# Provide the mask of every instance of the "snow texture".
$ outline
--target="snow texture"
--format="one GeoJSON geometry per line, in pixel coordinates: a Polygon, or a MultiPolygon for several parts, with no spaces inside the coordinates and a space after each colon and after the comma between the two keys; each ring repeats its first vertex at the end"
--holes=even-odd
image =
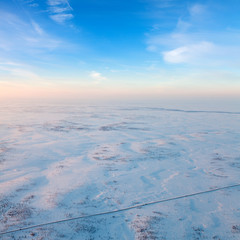
{"type": "MultiPolygon", "coordinates": [[[[33,106],[17,105],[4,105],[0,109],[0,231],[5,231],[56,220],[118,209],[138,204],[192,193],[229,185],[240,183],[240,112],[196,111],[147,107],[95,106],[68,105],[64,106],[56,105],[33,106]]],[[[235,240],[240,239],[240,187],[219,191],[112,214],[41,227],[0,236],[3,240],[18,239],[105,239],[190,239],[235,240]]]]}

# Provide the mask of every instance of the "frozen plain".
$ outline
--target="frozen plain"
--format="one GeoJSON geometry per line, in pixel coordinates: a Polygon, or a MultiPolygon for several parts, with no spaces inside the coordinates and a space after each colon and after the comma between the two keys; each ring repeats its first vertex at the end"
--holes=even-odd
{"type": "MultiPolygon", "coordinates": [[[[36,106],[24,105],[1,105],[0,112],[0,227],[1,232],[51,221],[119,209],[143,203],[207,190],[214,188],[240,183],[240,112],[199,111],[195,110],[188,111],[156,107],[143,107],[60,105],[41,105],[36,106]]],[[[112,214],[51,225],[0,236],[0,239],[51,239],[167,239],[206,239],[223,240],[240,239],[240,187],[219,191],[112,214]]]]}

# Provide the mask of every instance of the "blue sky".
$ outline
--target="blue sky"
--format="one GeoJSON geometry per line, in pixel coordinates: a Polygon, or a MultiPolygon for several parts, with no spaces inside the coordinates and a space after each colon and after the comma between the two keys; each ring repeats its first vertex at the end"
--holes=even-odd
{"type": "Polygon", "coordinates": [[[139,94],[144,96],[153,95],[159,96],[190,95],[218,95],[227,96],[240,94],[240,20],[239,16],[240,8],[240,3],[236,0],[223,1],[145,0],[116,1],[112,0],[40,0],[10,0],[0,2],[0,84],[2,96],[19,96],[48,94],[76,96],[80,94],[124,94],[130,95],[139,94]]]}

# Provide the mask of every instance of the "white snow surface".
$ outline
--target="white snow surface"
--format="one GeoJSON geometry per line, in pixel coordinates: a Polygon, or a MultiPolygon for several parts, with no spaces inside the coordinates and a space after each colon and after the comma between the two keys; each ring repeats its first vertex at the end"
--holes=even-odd
{"type": "MultiPolygon", "coordinates": [[[[183,110],[158,107],[103,106],[63,105],[9,105],[0,106],[0,232],[6,231],[57,220],[119,209],[139,204],[207,190],[214,188],[240,183],[240,112],[183,110]]],[[[45,226],[0,236],[0,239],[105,239],[204,239],[223,240],[240,239],[240,186],[219,191],[139,208],[117,213],[45,226]]]]}

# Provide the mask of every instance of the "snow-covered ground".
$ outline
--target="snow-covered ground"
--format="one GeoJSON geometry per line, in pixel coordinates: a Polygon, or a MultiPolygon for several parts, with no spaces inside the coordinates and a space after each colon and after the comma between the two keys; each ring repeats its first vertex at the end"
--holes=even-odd
{"type": "MultiPolygon", "coordinates": [[[[196,111],[148,107],[60,105],[27,106],[23,105],[2,105],[0,109],[0,228],[1,232],[46,222],[119,209],[143,203],[207,190],[214,188],[240,183],[240,112],[196,111]]],[[[223,240],[240,239],[240,187],[219,191],[139,208],[117,213],[51,225],[0,236],[0,239],[136,239],[204,239],[223,240]]]]}

